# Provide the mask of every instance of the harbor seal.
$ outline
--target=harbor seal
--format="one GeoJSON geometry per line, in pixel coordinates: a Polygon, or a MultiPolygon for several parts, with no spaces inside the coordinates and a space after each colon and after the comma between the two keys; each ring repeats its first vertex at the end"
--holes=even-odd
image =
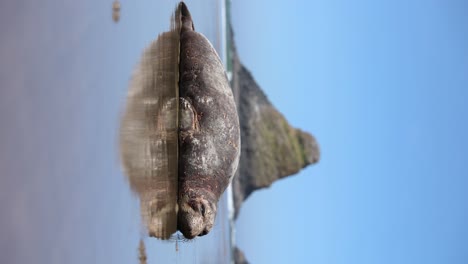
{"type": "Polygon", "coordinates": [[[180,40],[179,87],[179,152],[178,175],[178,221],[177,226],[184,236],[189,239],[207,234],[213,226],[217,210],[217,204],[220,197],[232,180],[238,165],[240,152],[240,127],[234,98],[222,63],[214,48],[205,36],[195,31],[191,15],[186,5],[182,1],[178,7],[181,21],[180,40]]]}
{"type": "Polygon", "coordinates": [[[171,21],[171,30],[163,33],[144,51],[142,58],[131,80],[125,111],[122,118],[120,133],[121,161],[132,190],[137,193],[140,199],[141,217],[149,235],[161,239],[169,239],[178,229],[188,239],[207,234],[213,226],[217,210],[218,200],[231,181],[238,165],[240,152],[240,136],[239,121],[234,100],[223,65],[215,50],[210,43],[202,34],[195,32],[191,16],[185,4],[181,2],[176,8],[175,13],[171,21]]]}

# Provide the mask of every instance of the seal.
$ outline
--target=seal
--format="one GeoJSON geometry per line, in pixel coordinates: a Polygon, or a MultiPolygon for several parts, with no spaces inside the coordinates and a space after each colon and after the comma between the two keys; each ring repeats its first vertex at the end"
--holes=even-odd
{"type": "Polygon", "coordinates": [[[196,31],[191,15],[186,5],[182,1],[178,7],[181,21],[180,38],[179,87],[179,112],[178,205],[178,216],[177,227],[185,237],[189,239],[207,234],[213,226],[217,210],[217,204],[220,197],[232,180],[238,165],[240,153],[240,133],[239,120],[234,98],[221,60],[213,47],[206,37],[196,31]]]}
{"type": "Polygon", "coordinates": [[[141,218],[150,236],[162,239],[170,239],[172,234],[179,230],[188,239],[207,234],[214,224],[219,198],[230,183],[238,165],[240,152],[240,136],[239,121],[233,95],[222,63],[214,48],[203,35],[195,31],[191,15],[186,5],[182,1],[177,7],[171,22],[171,31],[163,33],[146,49],[130,83],[125,111],[122,117],[120,132],[121,159],[124,171],[128,178],[131,188],[140,198],[141,218]]]}

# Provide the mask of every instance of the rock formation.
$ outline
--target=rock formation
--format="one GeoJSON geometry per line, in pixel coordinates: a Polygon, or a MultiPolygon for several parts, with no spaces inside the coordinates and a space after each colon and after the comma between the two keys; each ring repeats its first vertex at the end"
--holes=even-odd
{"type": "Polygon", "coordinates": [[[247,264],[249,263],[245,257],[245,256],[241,250],[239,248],[235,247],[234,246],[233,255],[234,263],[237,264],[247,264]]]}
{"type": "Polygon", "coordinates": [[[290,126],[285,118],[270,102],[256,82],[251,74],[240,62],[233,39],[232,26],[230,28],[232,63],[232,79],[231,84],[236,101],[241,128],[241,156],[237,174],[233,181],[235,217],[237,217],[242,203],[253,191],[270,186],[276,180],[295,174],[308,165],[318,162],[320,154],[318,145],[314,137],[308,133],[290,126]]]}
{"type": "MultiPolygon", "coordinates": [[[[232,25],[228,26],[231,47],[230,51],[232,62],[232,76],[231,85],[236,101],[241,129],[241,156],[237,172],[233,182],[233,194],[235,213],[234,217],[237,218],[242,204],[255,190],[268,187],[275,181],[295,174],[305,167],[318,162],[320,155],[318,143],[312,135],[299,129],[293,128],[279,111],[272,105],[251,74],[241,63],[235,47],[232,25]]],[[[233,257],[236,264],[244,264],[249,263],[240,248],[234,247],[233,252],[233,257]]]]}

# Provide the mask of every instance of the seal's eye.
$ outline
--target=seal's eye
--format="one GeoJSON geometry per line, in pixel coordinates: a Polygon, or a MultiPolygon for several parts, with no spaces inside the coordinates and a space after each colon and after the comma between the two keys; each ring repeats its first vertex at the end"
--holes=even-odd
{"type": "Polygon", "coordinates": [[[198,206],[196,202],[192,200],[188,202],[188,204],[194,211],[198,211],[197,208],[198,210],[198,206]]]}
{"type": "Polygon", "coordinates": [[[202,203],[200,207],[200,211],[203,217],[205,217],[205,205],[202,203]]]}

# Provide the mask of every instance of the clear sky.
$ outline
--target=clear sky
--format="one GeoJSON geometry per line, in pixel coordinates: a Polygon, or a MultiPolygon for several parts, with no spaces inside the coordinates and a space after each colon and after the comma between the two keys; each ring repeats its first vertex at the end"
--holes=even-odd
{"type": "Polygon", "coordinates": [[[468,263],[467,149],[468,45],[468,3],[464,1],[401,0],[383,1],[364,0],[360,1],[329,0],[325,1],[259,1],[237,0],[232,3],[235,37],[241,58],[273,103],[293,125],[313,133],[320,143],[322,154],[320,164],[306,169],[296,176],[275,183],[270,189],[254,193],[242,207],[237,226],[237,242],[251,263],[426,263],[468,263]]]}

